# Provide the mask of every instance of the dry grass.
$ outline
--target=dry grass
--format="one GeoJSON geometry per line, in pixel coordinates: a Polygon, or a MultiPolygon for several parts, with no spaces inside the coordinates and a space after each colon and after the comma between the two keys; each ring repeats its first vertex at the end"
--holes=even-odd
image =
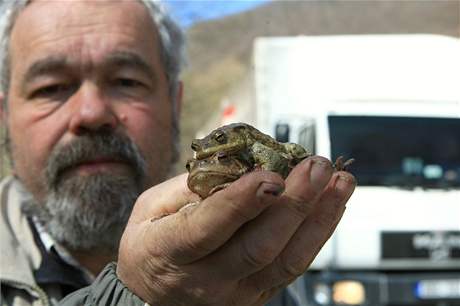
{"type": "Polygon", "coordinates": [[[246,67],[236,59],[232,57],[226,57],[210,65],[209,68],[201,72],[196,71],[194,72],[189,71],[184,74],[184,100],[181,117],[181,159],[177,167],[177,171],[181,172],[185,170],[184,166],[186,159],[190,157],[192,153],[190,146],[191,140],[194,139],[197,131],[204,123],[220,109],[221,101],[225,95],[237,81],[245,76],[246,72],[246,67]]]}

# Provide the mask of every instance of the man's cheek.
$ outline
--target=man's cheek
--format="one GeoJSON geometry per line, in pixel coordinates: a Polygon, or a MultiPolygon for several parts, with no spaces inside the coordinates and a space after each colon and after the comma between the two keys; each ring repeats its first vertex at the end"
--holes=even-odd
{"type": "Polygon", "coordinates": [[[33,189],[39,189],[44,187],[44,169],[46,166],[46,160],[47,154],[45,154],[40,146],[40,138],[31,139],[26,137],[22,138],[11,138],[11,147],[13,159],[13,167],[16,174],[29,185],[33,185],[33,189]]]}

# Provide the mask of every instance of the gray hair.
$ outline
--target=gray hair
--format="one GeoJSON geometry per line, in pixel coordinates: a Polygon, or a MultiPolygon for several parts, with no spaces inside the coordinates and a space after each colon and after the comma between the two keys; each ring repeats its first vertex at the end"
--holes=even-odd
{"type": "MultiPolygon", "coordinates": [[[[183,31],[167,12],[160,0],[137,0],[144,4],[156,26],[159,34],[160,50],[161,59],[168,79],[169,90],[170,96],[173,102],[173,139],[175,143],[175,155],[174,159],[177,159],[178,151],[178,136],[179,132],[178,113],[178,102],[174,100],[177,95],[177,91],[179,87],[179,81],[180,73],[185,63],[185,39],[183,31]]],[[[19,14],[32,0],[0,0],[0,92],[5,95],[3,108],[7,109],[7,100],[10,78],[10,60],[9,47],[12,29],[16,19],[19,14]]]]}

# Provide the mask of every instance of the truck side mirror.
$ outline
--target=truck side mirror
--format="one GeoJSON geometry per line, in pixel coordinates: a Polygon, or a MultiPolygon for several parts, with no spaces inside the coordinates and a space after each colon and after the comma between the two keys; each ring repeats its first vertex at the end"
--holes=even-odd
{"type": "Polygon", "coordinates": [[[289,142],[290,130],[290,128],[288,124],[282,123],[278,123],[280,124],[276,124],[275,129],[275,138],[277,141],[285,143],[285,142],[289,142]]]}
{"type": "Polygon", "coordinates": [[[315,154],[316,152],[316,131],[314,122],[310,122],[305,124],[300,128],[299,135],[298,143],[305,147],[307,149],[312,153],[315,154]]]}

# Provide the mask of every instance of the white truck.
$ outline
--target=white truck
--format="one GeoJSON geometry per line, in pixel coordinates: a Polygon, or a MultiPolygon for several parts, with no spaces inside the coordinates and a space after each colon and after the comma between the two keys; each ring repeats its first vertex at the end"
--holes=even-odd
{"type": "Polygon", "coordinates": [[[336,231],[315,260],[307,273],[289,288],[298,305],[417,305],[460,306],[460,40],[452,37],[421,35],[380,35],[260,38],[256,40],[254,51],[256,116],[255,123],[258,128],[280,140],[300,143],[315,153],[334,159],[341,155],[356,159],[350,170],[357,177],[358,186],[336,231]]]}

